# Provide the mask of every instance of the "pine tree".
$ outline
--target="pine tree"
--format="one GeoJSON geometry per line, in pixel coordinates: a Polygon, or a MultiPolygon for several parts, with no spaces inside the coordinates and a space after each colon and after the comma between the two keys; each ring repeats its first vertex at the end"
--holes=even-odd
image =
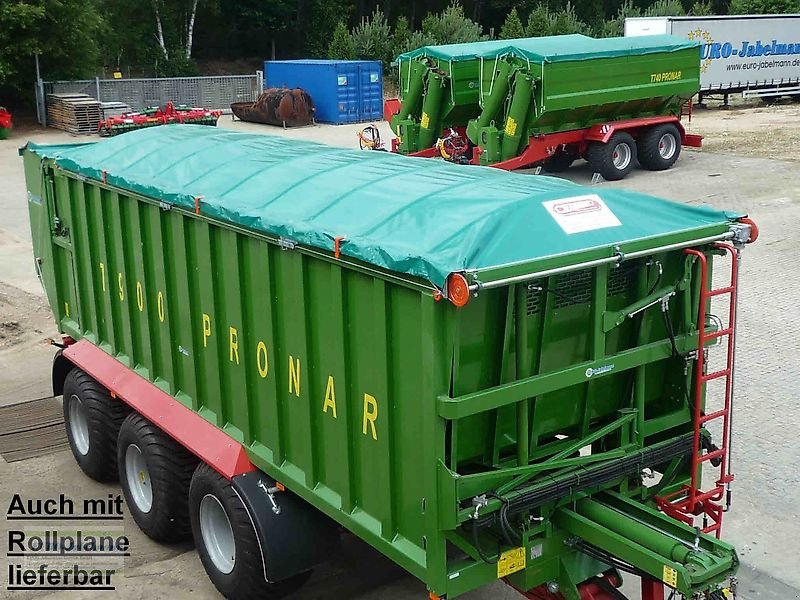
{"type": "Polygon", "coordinates": [[[356,57],[356,52],[352,37],[345,23],[339,22],[334,30],[332,38],[328,48],[328,57],[334,59],[351,60],[356,57]]]}
{"type": "Polygon", "coordinates": [[[710,1],[696,0],[690,10],[690,14],[694,16],[709,16],[714,14],[710,1]]]}
{"type": "Polygon", "coordinates": [[[525,30],[525,35],[529,37],[537,37],[549,35],[551,19],[551,15],[549,10],[547,4],[540,2],[529,16],[527,26],[525,30]]]}
{"type": "Polygon", "coordinates": [[[383,12],[377,7],[369,17],[362,18],[360,23],[353,29],[351,38],[355,48],[355,55],[360,59],[380,60],[387,66],[393,58],[392,53],[392,40],[391,29],[383,12]]]}
{"type": "Polygon", "coordinates": [[[578,18],[574,6],[568,1],[564,8],[555,12],[550,24],[549,35],[586,34],[590,34],[591,30],[589,26],[578,18]]]}
{"type": "Polygon", "coordinates": [[[393,58],[410,50],[415,49],[410,47],[410,42],[412,34],[408,20],[405,16],[399,16],[395,24],[392,42],[392,52],[393,58]]]}
{"type": "Polygon", "coordinates": [[[644,16],[680,16],[685,15],[685,11],[680,0],[657,0],[647,8],[644,13],[644,16]]]}
{"type": "Polygon", "coordinates": [[[500,31],[499,38],[502,39],[515,39],[524,37],[525,33],[524,27],[515,7],[514,6],[508,14],[500,31]]]}

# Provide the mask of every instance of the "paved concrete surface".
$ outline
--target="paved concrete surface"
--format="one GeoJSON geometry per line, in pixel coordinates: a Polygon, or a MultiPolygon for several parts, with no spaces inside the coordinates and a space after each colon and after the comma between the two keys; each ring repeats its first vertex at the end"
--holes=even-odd
{"type": "MultiPolygon", "coordinates": [[[[733,509],[726,517],[725,537],[738,548],[742,560],[740,598],[780,600],[800,599],[800,514],[796,499],[800,490],[800,442],[797,433],[800,423],[796,389],[800,381],[800,308],[800,285],[795,254],[800,248],[796,231],[800,218],[800,169],[796,163],[686,150],[673,170],[660,173],[636,171],[623,182],[601,184],[657,194],[691,204],[704,204],[749,213],[761,226],[761,240],[748,248],[743,261],[739,341],[734,469],[737,475],[733,509]]],[[[54,352],[40,341],[55,332],[32,267],[24,182],[14,139],[0,144],[0,405],[48,395],[50,358],[54,352]]],[[[127,560],[124,575],[116,580],[118,598],[218,598],[191,547],[159,545],[144,537],[128,516],[123,527],[131,539],[131,557],[127,560]]],[[[364,544],[348,537],[342,552],[316,571],[308,585],[296,596],[300,600],[353,598],[373,600],[386,598],[409,599],[426,597],[424,586],[364,544]]],[[[62,492],[74,498],[101,497],[118,491],[117,486],[96,484],[81,474],[68,452],[10,464],[0,461],[0,506],[5,510],[14,491],[29,497],[46,498],[62,492]]],[[[277,133],[347,146],[356,145],[355,126],[309,128],[277,133]]],[[[470,600],[509,599],[520,597],[500,582],[464,596],[470,600]]],[[[565,175],[576,182],[589,183],[590,174],[586,165],[577,165],[565,175]]],[[[272,128],[222,120],[222,126],[261,132],[277,132],[272,128]]],[[[56,143],[70,137],[49,131],[32,133],[29,138],[56,143]]],[[[47,598],[94,598],[92,592],[48,592],[47,598]]],[[[10,598],[38,598],[42,593],[24,592],[10,598]]],[[[7,539],[8,523],[2,519],[1,539],[7,539]]],[[[0,560],[0,573],[7,573],[5,555],[0,560]]],[[[626,593],[635,594],[636,585],[625,585],[626,593]]],[[[388,140],[388,127],[380,127],[388,140]]]]}

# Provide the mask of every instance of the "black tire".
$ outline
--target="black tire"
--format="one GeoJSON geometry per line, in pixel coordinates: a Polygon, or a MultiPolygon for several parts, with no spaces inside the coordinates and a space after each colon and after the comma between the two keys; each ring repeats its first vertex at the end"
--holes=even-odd
{"type": "Polygon", "coordinates": [[[766,106],[771,106],[775,104],[780,100],[780,96],[770,95],[763,95],[759,94],[760,99],[762,103],[766,106]]]}
{"type": "Polygon", "coordinates": [[[542,165],[543,170],[550,173],[558,173],[567,170],[573,163],[576,160],[577,156],[574,152],[562,150],[559,150],[552,156],[544,161],[542,165]]]}
{"type": "Polygon", "coordinates": [[[191,478],[198,460],[170,437],[138,413],[133,413],[125,419],[120,429],[117,452],[117,459],[121,485],[129,509],[135,521],[145,534],[158,542],[178,542],[190,539],[191,531],[188,509],[188,497],[191,478]],[[139,460],[147,469],[137,469],[135,460],[139,460]],[[149,491],[149,505],[141,495],[149,491]]]}
{"type": "Polygon", "coordinates": [[[119,399],[112,398],[108,390],[79,368],[72,368],[65,377],[63,388],[63,409],[65,426],[71,451],[76,461],[85,474],[97,481],[105,482],[117,480],[116,444],[120,426],[130,411],[129,407],[119,399]]]}
{"type": "Polygon", "coordinates": [[[662,124],[644,130],[640,135],[638,141],[638,156],[640,164],[646,169],[656,171],[665,170],[671,167],[679,157],[681,150],[681,136],[677,127],[672,124],[662,124]],[[668,152],[671,148],[671,153],[665,155],[664,152],[668,152]],[[666,139],[667,135],[672,141],[666,139]]]}
{"type": "Polygon", "coordinates": [[[599,173],[607,180],[614,181],[622,179],[634,168],[637,157],[637,149],[635,141],[631,135],[623,131],[614,134],[607,143],[593,142],[587,148],[585,157],[594,172],[599,173]],[[619,163],[616,157],[624,148],[617,149],[621,146],[626,147],[629,153],[627,162],[619,163]]]}
{"type": "Polygon", "coordinates": [[[256,598],[271,600],[282,598],[294,592],[307,581],[312,571],[304,572],[282,581],[271,583],[266,580],[259,541],[248,511],[230,483],[205,463],[201,463],[197,468],[192,479],[189,495],[189,503],[192,531],[198,553],[209,578],[223,596],[234,600],[256,598]],[[207,496],[211,496],[223,509],[233,535],[234,551],[232,569],[226,572],[217,566],[209,551],[206,538],[201,527],[201,503],[207,496]]]}

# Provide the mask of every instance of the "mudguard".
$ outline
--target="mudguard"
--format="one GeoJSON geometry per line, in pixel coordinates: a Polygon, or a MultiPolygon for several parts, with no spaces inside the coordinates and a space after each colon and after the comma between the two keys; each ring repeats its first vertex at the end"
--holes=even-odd
{"type": "Polygon", "coordinates": [[[257,533],[262,555],[266,580],[276,582],[306,571],[329,558],[339,544],[339,528],[335,522],[298,496],[287,490],[278,491],[275,480],[257,470],[232,477],[231,483],[247,509],[257,533]]]}

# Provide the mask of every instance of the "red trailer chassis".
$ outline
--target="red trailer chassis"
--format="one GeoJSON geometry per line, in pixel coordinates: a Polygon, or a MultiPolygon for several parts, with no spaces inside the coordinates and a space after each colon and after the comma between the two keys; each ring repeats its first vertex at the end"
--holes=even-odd
{"type": "MultiPolygon", "coordinates": [[[[533,136],[529,140],[527,147],[516,157],[489,165],[506,170],[515,170],[535,165],[548,159],[561,149],[568,147],[577,149],[577,156],[583,156],[589,144],[593,142],[606,144],[616,132],[624,131],[636,138],[640,132],[657,125],[674,124],[680,133],[682,146],[695,147],[702,147],[702,136],[687,133],[678,115],[665,115],[664,116],[644,117],[599,123],[587,128],[533,136]]],[[[398,99],[388,99],[384,106],[384,117],[388,121],[399,111],[400,103],[398,99]]],[[[408,155],[429,158],[443,156],[438,142],[435,146],[408,155]]],[[[481,147],[474,147],[468,163],[480,165],[481,147]]],[[[391,152],[398,152],[399,139],[395,137],[391,143],[391,152]]],[[[687,104],[689,118],[691,122],[691,104],[687,104]]],[[[462,136],[465,132],[459,131],[462,136]]]]}
{"type": "MultiPolygon", "coordinates": [[[[534,136],[530,138],[528,145],[521,154],[511,159],[495,163],[489,166],[510,171],[527,167],[542,162],[555,154],[559,149],[569,145],[577,145],[581,157],[590,142],[606,143],[617,131],[627,131],[635,137],[639,131],[651,126],[669,123],[673,124],[680,130],[682,146],[701,147],[703,136],[687,133],[678,116],[666,116],[637,118],[597,124],[589,128],[534,136]]],[[[409,156],[429,158],[442,156],[437,145],[411,154],[409,156]]],[[[469,164],[480,164],[481,147],[475,147],[469,164]]],[[[392,152],[397,152],[399,142],[398,138],[392,138],[392,152]]]]}

